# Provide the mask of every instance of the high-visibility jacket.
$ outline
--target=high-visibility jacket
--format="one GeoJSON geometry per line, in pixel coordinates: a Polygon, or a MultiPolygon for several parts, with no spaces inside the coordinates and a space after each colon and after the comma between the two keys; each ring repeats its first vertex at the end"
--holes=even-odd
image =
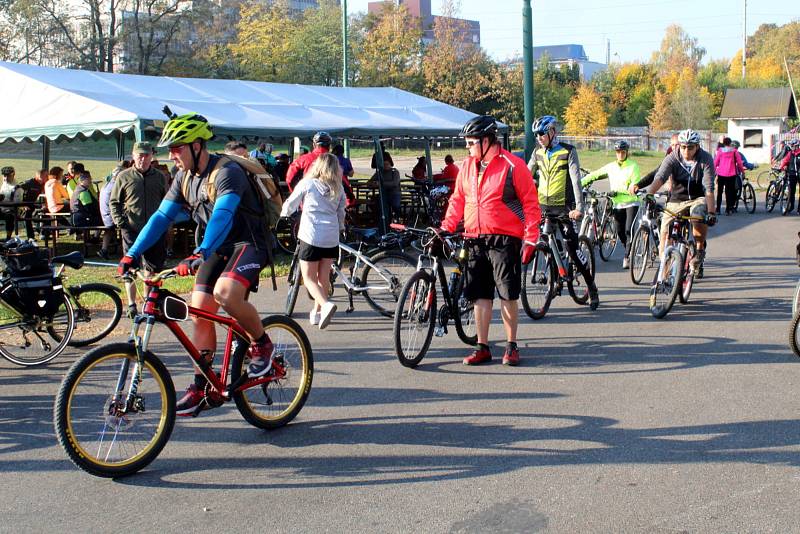
{"type": "Polygon", "coordinates": [[[478,158],[469,157],[462,163],[442,226],[445,231],[454,232],[463,216],[466,236],[507,235],[533,242],[538,240],[541,215],[536,188],[531,175],[523,160],[501,148],[498,153],[488,164],[482,175],[479,176],[480,162],[478,158]]]}
{"type": "Polygon", "coordinates": [[[583,201],[580,192],[580,169],[575,148],[567,143],[557,143],[548,154],[547,148],[540,147],[535,150],[529,163],[529,167],[534,176],[538,178],[538,192],[540,205],[550,207],[576,208],[583,211],[583,201]]]}
{"type": "Polygon", "coordinates": [[[628,190],[631,185],[637,184],[640,179],[640,172],[638,164],[634,161],[630,159],[625,159],[622,163],[615,161],[609,163],[599,169],[588,174],[581,179],[581,185],[586,186],[598,180],[608,177],[610,189],[613,194],[612,200],[614,208],[620,208],[630,206],[638,203],[638,198],[634,195],[629,195],[628,190]]]}

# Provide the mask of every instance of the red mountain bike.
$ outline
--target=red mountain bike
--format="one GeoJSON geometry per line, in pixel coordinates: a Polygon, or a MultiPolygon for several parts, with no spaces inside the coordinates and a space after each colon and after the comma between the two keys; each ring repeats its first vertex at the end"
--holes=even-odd
{"type": "Polygon", "coordinates": [[[167,270],[147,280],[138,270],[131,273],[144,281],[148,293],[142,312],[134,318],[131,338],[134,343],[115,343],[88,352],[73,364],[62,381],[55,401],[54,420],[58,440],[74,464],[91,474],[104,477],[121,477],[137,472],[155,459],[168,441],[175,421],[175,391],[172,379],[165,365],[148,347],[153,327],[156,322],[165,324],[186,350],[189,356],[208,379],[204,397],[208,407],[217,407],[232,399],[243,417],[252,425],[266,429],[284,426],[300,412],[310,392],[313,373],[312,349],[306,334],[296,322],[285,316],[273,315],[262,319],[264,329],[274,346],[272,370],[265,376],[253,379],[247,376],[249,337],[234,319],[189,306],[184,300],[161,287],[164,279],[175,276],[174,270],[167,270]],[[218,374],[208,365],[178,324],[191,316],[204,319],[224,326],[227,330],[223,360],[218,374]]]}

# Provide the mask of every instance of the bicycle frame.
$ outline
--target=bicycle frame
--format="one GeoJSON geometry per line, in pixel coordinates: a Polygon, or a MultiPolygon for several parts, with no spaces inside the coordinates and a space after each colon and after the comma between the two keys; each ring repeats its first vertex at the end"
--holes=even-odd
{"type": "MultiPolygon", "coordinates": [[[[137,354],[137,361],[128,393],[129,400],[136,396],[136,388],[141,380],[141,370],[144,363],[144,354],[147,350],[154,325],[158,322],[164,324],[178,340],[201,373],[205,376],[212,388],[207,392],[211,401],[220,402],[232,400],[231,393],[240,391],[273,381],[278,376],[283,376],[284,370],[277,361],[273,361],[276,371],[275,375],[269,375],[250,380],[245,373],[235,384],[228,384],[230,363],[235,350],[247,350],[250,344],[248,335],[234,318],[221,316],[186,304],[187,312],[186,318],[194,317],[225,326],[227,330],[224,355],[219,375],[214,372],[210,363],[206,362],[198,349],[179,325],[180,320],[169,318],[155,306],[162,294],[161,280],[145,280],[147,296],[141,313],[134,318],[131,335],[137,354]],[[138,333],[143,323],[144,329],[142,336],[138,333]]],[[[125,360],[118,379],[117,390],[122,392],[129,362],[125,360]]]]}
{"type": "MultiPolygon", "coordinates": [[[[562,253],[566,253],[566,249],[559,248],[556,232],[559,231],[555,225],[555,221],[546,216],[540,232],[540,241],[544,241],[550,248],[554,261],[556,265],[559,277],[559,284],[567,276],[568,272],[563,260],[562,253]]],[[[561,242],[562,247],[566,247],[566,243],[561,242]]]]}
{"type": "Polygon", "coordinates": [[[341,276],[343,282],[348,292],[357,293],[361,293],[369,291],[387,291],[391,289],[391,284],[384,271],[369,260],[364,254],[350,246],[340,242],[339,245],[339,259],[332,264],[332,269],[336,277],[341,276]],[[379,286],[359,285],[353,281],[358,281],[354,274],[361,268],[362,263],[368,266],[381,276],[381,278],[388,284],[379,286]],[[340,265],[342,261],[343,252],[356,258],[349,270],[349,275],[347,275],[341,270],[340,265]]]}
{"type": "Polygon", "coordinates": [[[694,220],[701,220],[701,217],[685,216],[680,214],[676,214],[665,210],[666,213],[674,217],[669,235],[662,254],[660,255],[659,268],[656,281],[661,284],[664,280],[664,269],[667,256],[669,252],[676,250],[684,259],[690,243],[694,243],[695,241],[691,228],[691,222],[694,220]]]}

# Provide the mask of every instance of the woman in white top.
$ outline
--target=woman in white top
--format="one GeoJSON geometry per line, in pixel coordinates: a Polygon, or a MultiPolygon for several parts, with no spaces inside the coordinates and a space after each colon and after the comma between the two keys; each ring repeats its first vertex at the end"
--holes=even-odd
{"type": "Polygon", "coordinates": [[[301,219],[297,234],[298,242],[298,253],[304,284],[315,301],[308,317],[312,325],[318,324],[320,329],[326,328],[336,310],[336,305],[328,300],[331,267],[334,259],[338,257],[339,234],[344,227],[346,201],[341,180],[342,172],[337,158],[329,153],[322,153],[314,162],[282,206],[281,216],[290,216],[302,205],[301,219]]]}

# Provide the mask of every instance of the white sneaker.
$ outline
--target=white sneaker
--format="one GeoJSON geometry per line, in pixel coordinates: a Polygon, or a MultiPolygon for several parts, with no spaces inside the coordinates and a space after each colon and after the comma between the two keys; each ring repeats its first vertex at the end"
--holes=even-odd
{"type": "Polygon", "coordinates": [[[624,269],[628,269],[629,267],[629,259],[626,257],[623,258],[622,268],[624,269]]]}
{"type": "Polygon", "coordinates": [[[312,309],[309,314],[309,321],[311,325],[316,325],[319,323],[320,319],[320,312],[318,312],[312,309]]]}
{"type": "Polygon", "coordinates": [[[333,316],[337,309],[337,306],[333,303],[329,301],[321,307],[319,323],[319,328],[324,329],[328,326],[333,316]]]}

